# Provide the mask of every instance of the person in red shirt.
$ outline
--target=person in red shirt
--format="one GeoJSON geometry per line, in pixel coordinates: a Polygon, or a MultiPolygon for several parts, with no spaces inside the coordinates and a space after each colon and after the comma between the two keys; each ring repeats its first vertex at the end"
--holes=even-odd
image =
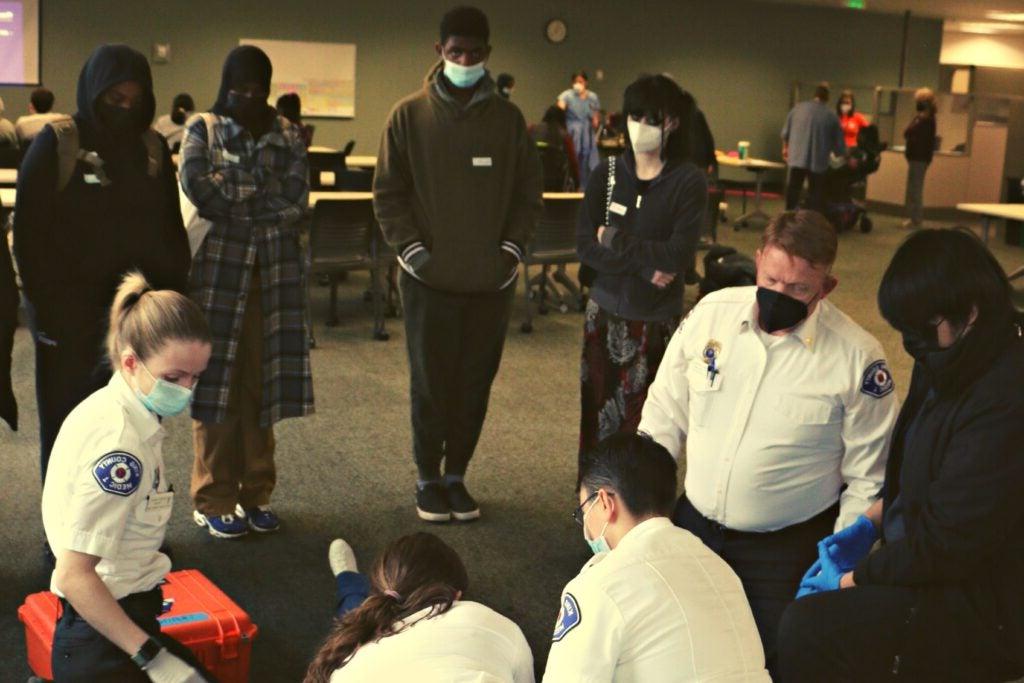
{"type": "Polygon", "coordinates": [[[855,109],[855,99],[851,90],[844,90],[838,100],[836,113],[839,118],[844,137],[847,150],[856,147],[858,134],[862,127],[869,125],[868,119],[855,109]]]}

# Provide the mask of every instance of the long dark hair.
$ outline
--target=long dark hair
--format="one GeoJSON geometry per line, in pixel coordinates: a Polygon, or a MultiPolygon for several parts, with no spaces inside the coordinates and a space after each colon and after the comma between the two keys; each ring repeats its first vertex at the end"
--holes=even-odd
{"type": "MultiPolygon", "coordinates": [[[[696,105],[692,96],[682,90],[677,83],[666,75],[642,75],[625,89],[622,112],[625,116],[639,118],[645,116],[656,119],[677,118],[679,123],[676,129],[670,133],[662,148],[662,156],[667,161],[681,161],[687,159],[690,152],[693,113],[696,105]]],[[[626,134],[628,143],[628,125],[626,134]]]]}
{"type": "Polygon", "coordinates": [[[989,322],[1005,320],[1012,312],[1011,288],[1004,270],[977,236],[965,229],[923,229],[911,235],[897,250],[883,276],[878,293],[878,304],[883,317],[898,331],[925,331],[929,326],[929,321],[938,316],[945,318],[958,327],[966,325],[974,308],[978,311],[976,327],[986,327],[989,322]]]}
{"type": "Polygon", "coordinates": [[[371,593],[361,605],[338,620],[307,670],[304,683],[328,683],[333,672],[344,665],[360,646],[394,634],[397,622],[425,608],[433,608],[428,618],[442,614],[450,609],[458,594],[468,588],[468,576],[458,553],[432,533],[419,532],[394,540],[374,562],[370,575],[371,593]]]}

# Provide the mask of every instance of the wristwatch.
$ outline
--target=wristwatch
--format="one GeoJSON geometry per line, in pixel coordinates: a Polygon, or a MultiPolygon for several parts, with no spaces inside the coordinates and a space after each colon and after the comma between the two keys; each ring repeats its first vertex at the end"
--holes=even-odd
{"type": "Polygon", "coordinates": [[[150,636],[143,644],[137,652],[131,656],[131,660],[141,669],[145,670],[163,648],[162,644],[150,636]]]}

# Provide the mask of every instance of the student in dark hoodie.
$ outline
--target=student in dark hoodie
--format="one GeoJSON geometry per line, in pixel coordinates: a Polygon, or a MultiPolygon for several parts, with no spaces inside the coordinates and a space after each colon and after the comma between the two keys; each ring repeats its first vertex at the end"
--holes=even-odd
{"type": "Polygon", "coordinates": [[[374,209],[387,241],[398,249],[411,380],[413,451],[419,474],[416,493],[418,516],[427,521],[471,520],[480,516],[479,507],[463,482],[484,421],[491,385],[498,369],[511,310],[518,265],[542,206],[540,165],[518,107],[498,95],[484,64],[490,52],[488,18],[477,8],[461,7],[449,11],[442,19],[436,51],[441,60],[430,71],[423,89],[395,105],[383,133],[374,182],[374,209]]]}
{"type": "Polygon", "coordinates": [[[211,112],[188,121],[181,149],[181,189],[211,225],[195,254],[189,293],[206,314],[213,338],[213,355],[194,393],[192,409],[195,456],[191,487],[195,510],[193,520],[217,538],[235,538],[249,531],[270,532],[279,529],[279,518],[269,505],[276,480],[274,422],[313,413],[313,394],[298,242],[298,223],[308,205],[308,162],[302,132],[267,104],[273,67],[266,54],[252,45],[234,48],[225,61],[219,94],[211,112]]]}
{"type": "Polygon", "coordinates": [[[149,128],[156,110],[150,69],[145,56],[125,45],[103,45],[93,52],[80,73],[77,95],[78,112],[71,118],[49,124],[34,138],[19,171],[14,228],[14,248],[24,286],[36,348],[36,385],[40,424],[41,470],[44,480],[51,447],[65,417],[81,401],[108,382],[111,372],[102,350],[107,328],[107,315],[120,279],[126,272],[137,268],[155,288],[186,291],[190,255],[180,210],[174,170],[165,142],[149,128]],[[59,160],[78,154],[72,166],[59,160]],[[61,176],[70,170],[70,180],[61,176]]]}
{"type": "Polygon", "coordinates": [[[683,273],[692,261],[704,217],[708,186],[704,171],[688,161],[694,102],[667,75],[642,76],[625,90],[623,112],[627,117],[627,151],[620,157],[604,162],[590,175],[577,227],[577,252],[582,263],[596,271],[585,316],[581,374],[580,456],[595,447],[599,441],[615,433],[635,433],[649,386],[655,378],[661,359],[683,312],[683,273]]]}

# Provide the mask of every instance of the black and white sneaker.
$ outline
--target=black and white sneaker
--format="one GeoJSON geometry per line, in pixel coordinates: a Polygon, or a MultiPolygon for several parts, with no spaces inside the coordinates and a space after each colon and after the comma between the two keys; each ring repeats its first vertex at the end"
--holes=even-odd
{"type": "Polygon", "coordinates": [[[465,485],[462,481],[457,481],[446,484],[446,492],[451,511],[451,515],[457,520],[462,521],[471,521],[479,518],[481,514],[478,504],[468,491],[465,485]]]}
{"type": "Polygon", "coordinates": [[[452,514],[445,488],[440,482],[427,483],[423,488],[417,487],[416,497],[417,513],[421,520],[438,523],[450,522],[452,514]]]}

